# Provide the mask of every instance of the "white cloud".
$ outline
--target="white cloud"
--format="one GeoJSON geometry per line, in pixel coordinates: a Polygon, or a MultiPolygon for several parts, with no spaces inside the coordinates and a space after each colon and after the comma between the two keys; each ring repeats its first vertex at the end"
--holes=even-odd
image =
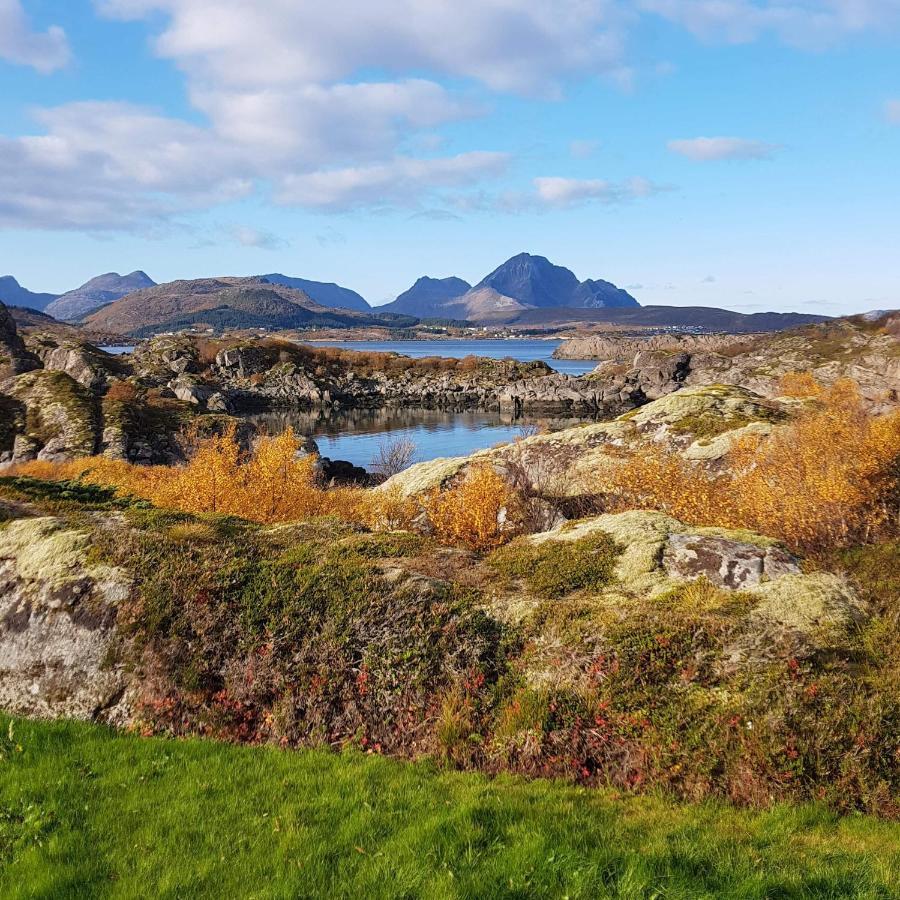
{"type": "Polygon", "coordinates": [[[770,158],[780,147],[757,140],[751,140],[733,137],[696,137],[698,138],[671,140],[667,145],[669,150],[695,161],[746,160],[758,160],[770,158]]]}
{"type": "Polygon", "coordinates": [[[539,177],[534,179],[535,189],[540,200],[550,205],[559,206],[568,206],[588,200],[599,199],[607,202],[616,194],[616,186],[607,181],[596,179],[579,179],[559,177],[539,177]]]}
{"type": "Polygon", "coordinates": [[[235,225],[230,230],[231,237],[242,247],[271,250],[287,247],[287,241],[271,232],[244,225],[235,225]]]}
{"type": "Polygon", "coordinates": [[[328,4],[282,0],[97,0],[98,7],[109,15],[139,19],[158,11],[169,17],[156,43],[157,53],[174,60],[196,78],[243,89],[281,84],[337,82],[371,68],[397,73],[425,70],[475,80],[495,90],[544,93],[567,75],[616,69],[621,57],[627,6],[612,0],[556,0],[552,3],[527,3],[522,0],[381,0],[377,4],[360,0],[332,0],[328,4]]]}
{"type": "Polygon", "coordinates": [[[217,134],[226,140],[253,150],[254,154],[267,158],[290,157],[292,165],[315,165],[370,158],[392,152],[405,133],[433,127],[475,113],[478,107],[452,96],[437,83],[421,79],[403,81],[328,85],[311,84],[238,91],[226,91],[211,87],[194,88],[191,93],[194,105],[209,117],[217,134]]]}
{"type": "Polygon", "coordinates": [[[57,26],[52,26],[44,33],[32,31],[20,0],[0,0],[0,58],[12,63],[29,66],[44,74],[50,73],[66,65],[70,58],[70,50],[64,30],[57,26]]]}
{"type": "Polygon", "coordinates": [[[203,207],[246,195],[253,190],[253,173],[239,154],[202,128],[158,115],[125,103],[76,103],[39,111],[37,115],[47,132],[42,135],[0,139],[0,227],[24,227],[99,230],[144,227],[183,210],[203,207]]]}
{"type": "Polygon", "coordinates": [[[893,124],[900,124],[900,99],[887,100],[884,106],[884,112],[886,120],[893,124]]]}
{"type": "Polygon", "coordinates": [[[276,198],[279,203],[300,205],[326,210],[341,210],[352,207],[376,207],[388,205],[413,206],[422,196],[443,188],[471,185],[487,175],[499,175],[507,166],[509,159],[507,154],[475,151],[450,157],[424,160],[399,156],[387,162],[370,165],[323,170],[286,177],[276,198]]]}
{"type": "Polygon", "coordinates": [[[552,207],[566,208],[593,201],[605,203],[614,203],[647,196],[662,189],[645,178],[633,178],[623,182],[613,182],[597,179],[579,179],[560,177],[540,177],[533,180],[537,198],[542,204],[552,207]]]}
{"type": "Polygon", "coordinates": [[[634,0],[638,9],[658,15],[682,26],[704,39],[734,43],[746,43],[771,34],[792,45],[817,48],[830,45],[845,37],[869,31],[879,31],[900,27],[900,4],[895,0],[634,0]]]}

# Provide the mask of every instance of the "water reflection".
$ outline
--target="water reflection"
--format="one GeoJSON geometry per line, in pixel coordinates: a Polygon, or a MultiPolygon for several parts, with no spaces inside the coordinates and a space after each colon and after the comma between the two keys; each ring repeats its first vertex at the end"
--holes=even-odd
{"type": "Polygon", "coordinates": [[[535,430],[558,430],[584,422],[586,418],[560,417],[541,415],[517,415],[507,410],[470,410],[458,411],[404,407],[405,408],[293,410],[274,411],[247,416],[248,420],[272,433],[279,433],[290,425],[300,435],[314,437],[322,456],[350,461],[355,465],[369,468],[381,445],[397,440],[410,440],[416,445],[416,463],[442,457],[463,455],[520,437],[535,430]]]}

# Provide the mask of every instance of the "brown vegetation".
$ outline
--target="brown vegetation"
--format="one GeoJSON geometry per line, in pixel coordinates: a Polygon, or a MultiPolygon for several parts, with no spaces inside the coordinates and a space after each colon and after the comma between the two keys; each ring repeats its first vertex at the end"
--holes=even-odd
{"type": "Polygon", "coordinates": [[[501,545],[521,530],[524,514],[522,498],[488,463],[471,467],[464,481],[442,492],[435,490],[425,498],[425,508],[439,538],[447,543],[458,544],[477,550],[487,550],[501,545]]]}
{"type": "Polygon", "coordinates": [[[687,523],[749,528],[781,539],[794,548],[811,551],[869,540],[897,526],[898,459],[900,455],[900,411],[876,417],[868,413],[853,382],[844,380],[835,384],[793,422],[778,428],[769,436],[752,435],[739,440],[730,453],[725,474],[713,474],[687,461],[676,452],[649,446],[634,455],[601,485],[614,507],[660,509],[687,523]]]}

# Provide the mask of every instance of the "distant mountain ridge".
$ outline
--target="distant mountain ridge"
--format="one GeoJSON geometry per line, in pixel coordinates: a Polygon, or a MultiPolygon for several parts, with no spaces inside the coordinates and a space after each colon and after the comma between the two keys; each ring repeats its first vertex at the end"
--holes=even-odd
{"type": "Polygon", "coordinates": [[[454,276],[443,278],[422,277],[418,278],[412,287],[398,296],[395,300],[380,308],[394,312],[422,316],[439,316],[444,314],[444,308],[450,301],[467,293],[473,287],[465,280],[454,276]]]}
{"type": "Polygon", "coordinates": [[[80,320],[95,310],[134,291],[157,285],[144,271],[137,270],[127,275],[123,276],[115,272],[107,273],[93,278],[79,287],[60,296],[47,306],[45,312],[62,321],[72,322],[80,320]]]}
{"type": "Polygon", "coordinates": [[[441,317],[467,319],[478,321],[499,321],[518,312],[533,308],[606,308],[639,307],[638,301],[626,291],[605,280],[587,280],[582,282],[567,268],[553,264],[545,257],[522,253],[508,259],[473,287],[462,279],[454,277],[439,279],[424,277],[417,280],[413,286],[383,308],[423,317],[441,317]]]}
{"type": "Polygon", "coordinates": [[[551,263],[547,258],[526,253],[521,253],[509,259],[479,282],[475,289],[488,287],[529,307],[588,307],[595,308],[618,307],[639,307],[638,301],[626,291],[607,281],[599,280],[587,280],[581,283],[570,269],[551,263]]]}
{"type": "Polygon", "coordinates": [[[57,299],[58,295],[49,293],[39,293],[30,291],[20,285],[16,278],[10,275],[0,276],[0,301],[8,306],[19,306],[41,311],[45,310],[47,306],[57,299]]]}
{"type": "Polygon", "coordinates": [[[359,293],[332,282],[321,282],[276,273],[260,276],[269,282],[301,290],[317,303],[323,306],[348,309],[367,312],[371,309],[370,305],[359,293]]]}
{"type": "Polygon", "coordinates": [[[195,325],[206,325],[216,329],[265,328],[272,330],[312,327],[365,327],[369,326],[404,327],[418,322],[414,318],[327,307],[315,302],[308,294],[295,288],[270,282],[264,277],[220,277],[177,281],[138,290],[93,312],[84,319],[84,324],[93,329],[141,337],[162,331],[174,331],[195,325]]]}
{"type": "Polygon", "coordinates": [[[577,309],[532,308],[522,311],[506,320],[506,324],[522,327],[555,327],[593,322],[603,322],[644,327],[698,328],[710,331],[738,333],[777,331],[829,321],[831,317],[823,315],[789,312],[763,312],[746,314],[715,307],[673,307],[656,305],[635,308],[577,309]]]}

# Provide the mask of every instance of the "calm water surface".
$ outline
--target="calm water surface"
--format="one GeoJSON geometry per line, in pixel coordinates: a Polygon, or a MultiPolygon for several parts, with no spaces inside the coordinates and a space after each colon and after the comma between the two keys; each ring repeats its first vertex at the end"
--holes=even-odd
{"type": "Polygon", "coordinates": [[[247,418],[272,433],[279,433],[290,425],[297,434],[313,437],[322,456],[349,461],[359,466],[369,468],[380,447],[397,440],[410,440],[416,447],[415,463],[442,457],[466,455],[480,449],[511,441],[538,428],[545,430],[557,430],[577,424],[585,419],[522,415],[517,417],[510,412],[477,410],[457,411],[422,409],[407,407],[369,410],[346,410],[282,411],[257,414],[247,418]]]}
{"type": "Polygon", "coordinates": [[[542,360],[559,372],[571,375],[580,375],[592,371],[598,364],[594,360],[552,360],[552,352],[562,341],[558,339],[549,340],[529,339],[503,340],[475,340],[455,339],[451,340],[367,341],[323,341],[309,342],[324,346],[334,346],[355,350],[399,353],[415,358],[436,356],[458,358],[473,355],[499,359],[510,357],[522,361],[542,360]]]}
{"type": "MultiPolygon", "coordinates": [[[[300,435],[314,437],[322,456],[348,461],[369,469],[381,446],[397,440],[409,440],[416,446],[416,463],[440,457],[466,455],[480,449],[511,441],[534,429],[557,430],[585,420],[511,414],[497,410],[461,411],[434,410],[408,407],[402,409],[283,411],[252,415],[247,417],[275,434],[290,426],[300,435]]],[[[591,360],[554,360],[551,355],[560,340],[459,340],[426,341],[359,341],[309,342],[321,346],[334,346],[362,351],[395,352],[415,358],[435,356],[458,358],[474,355],[498,359],[510,357],[524,362],[542,360],[559,372],[571,375],[585,374],[597,365],[591,360]]],[[[132,352],[133,345],[102,348],[113,354],[132,352]]]]}

